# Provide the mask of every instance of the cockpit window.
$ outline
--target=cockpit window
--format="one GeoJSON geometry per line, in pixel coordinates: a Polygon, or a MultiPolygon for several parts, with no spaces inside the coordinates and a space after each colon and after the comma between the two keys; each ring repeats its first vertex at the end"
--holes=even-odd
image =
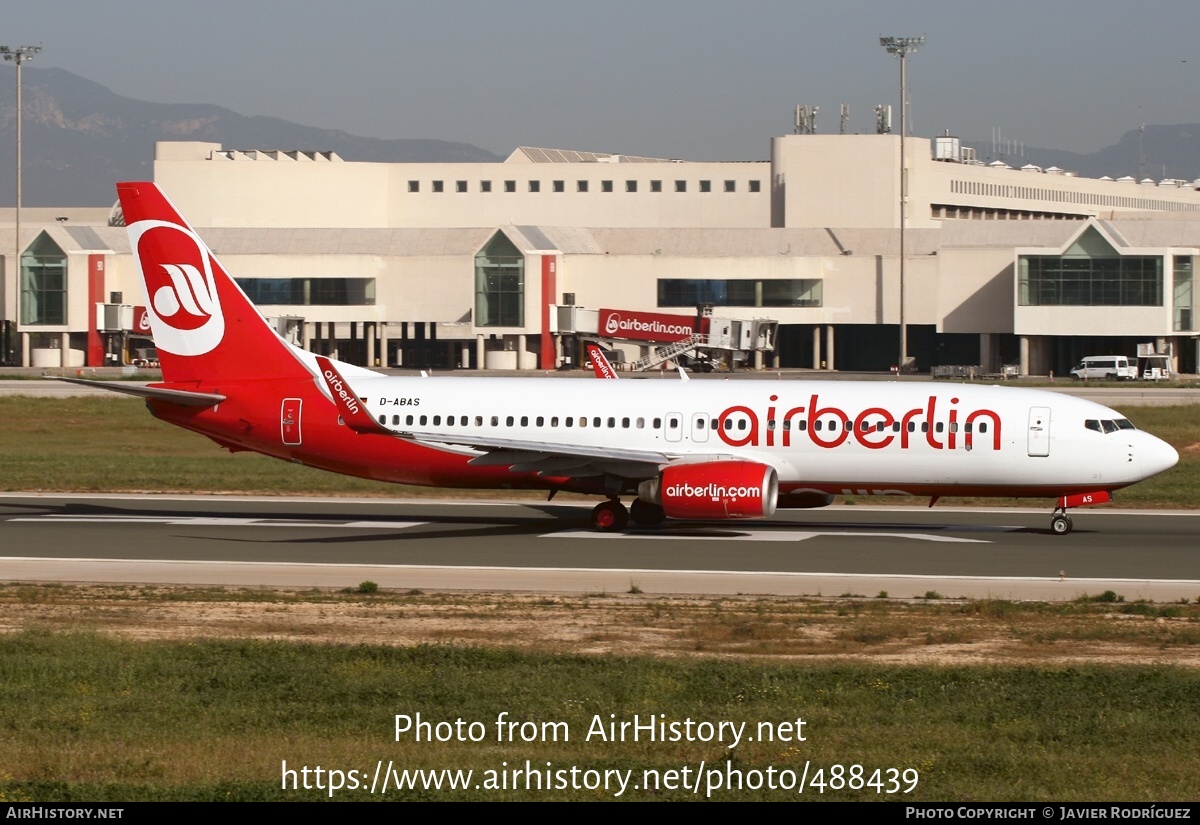
{"type": "Polygon", "coordinates": [[[1087,429],[1108,434],[1116,432],[1120,430],[1133,430],[1137,428],[1127,419],[1121,419],[1112,420],[1099,420],[1091,419],[1085,420],[1085,426],[1087,429]]]}

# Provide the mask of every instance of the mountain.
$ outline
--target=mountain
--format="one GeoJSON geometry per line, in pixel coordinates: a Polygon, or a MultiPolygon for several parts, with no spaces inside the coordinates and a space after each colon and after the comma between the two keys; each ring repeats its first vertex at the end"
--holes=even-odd
{"type": "MultiPolygon", "coordinates": [[[[1132,176],[1138,179],[1149,177],[1155,180],[1170,178],[1192,181],[1200,177],[1200,124],[1175,124],[1171,125],[1146,125],[1144,135],[1137,128],[1126,132],[1117,143],[1089,154],[1060,150],[1025,147],[1023,155],[1005,157],[1005,161],[1016,168],[1030,163],[1045,168],[1055,166],[1091,178],[1132,176]]],[[[990,141],[964,141],[962,145],[975,147],[978,158],[986,162],[992,161],[990,141]]]]}
{"type": "MultiPolygon", "coordinates": [[[[115,181],[151,178],[156,140],[191,140],[217,142],[234,149],[332,150],[348,161],[393,162],[495,162],[503,159],[473,145],[435,140],[386,140],[358,137],[339,131],[304,126],[273,117],[241,115],[215,105],[150,103],[123,97],[100,85],[58,68],[41,69],[25,66],[22,71],[23,123],[22,203],[26,206],[107,206],[115,202],[115,181]]],[[[15,199],[15,70],[6,63],[0,73],[0,206],[13,206],[15,199]]]]}

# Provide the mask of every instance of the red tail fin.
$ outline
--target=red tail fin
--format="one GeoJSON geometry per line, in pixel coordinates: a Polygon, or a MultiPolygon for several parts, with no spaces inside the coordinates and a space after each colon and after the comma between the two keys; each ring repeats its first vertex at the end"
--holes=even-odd
{"type": "Polygon", "coordinates": [[[619,377],[611,364],[600,347],[592,342],[586,345],[586,350],[596,376],[603,379],[616,379],[619,377]]]}
{"type": "Polygon", "coordinates": [[[208,248],[155,184],[147,182],[119,183],[117,189],[133,250],[140,270],[151,327],[165,382],[208,382],[266,378],[312,377],[217,261],[208,248]]]}

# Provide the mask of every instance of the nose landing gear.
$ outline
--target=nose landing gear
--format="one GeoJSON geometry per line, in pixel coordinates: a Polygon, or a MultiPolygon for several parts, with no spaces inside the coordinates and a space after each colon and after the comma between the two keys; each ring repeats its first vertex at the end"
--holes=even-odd
{"type": "Polygon", "coordinates": [[[1065,535],[1071,532],[1073,528],[1073,523],[1070,517],[1066,513],[1065,508],[1056,508],[1051,521],[1051,529],[1054,534],[1059,535],[1065,535]]]}

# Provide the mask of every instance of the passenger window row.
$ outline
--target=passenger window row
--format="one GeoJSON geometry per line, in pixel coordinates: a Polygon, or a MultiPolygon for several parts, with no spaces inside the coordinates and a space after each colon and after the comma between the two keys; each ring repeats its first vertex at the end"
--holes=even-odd
{"type": "MultiPolygon", "coordinates": [[[[585,416],[535,416],[473,416],[394,414],[391,418],[391,427],[442,427],[501,427],[572,428],[645,429],[646,418],[585,416]]],[[[932,430],[937,433],[949,432],[988,433],[988,422],[979,422],[977,428],[973,429],[973,423],[955,423],[936,422],[932,430]]],[[[864,420],[858,429],[862,432],[902,432],[901,422],[895,422],[889,427],[882,421],[873,424],[864,420]]],[[[1132,429],[1132,423],[1122,419],[1117,422],[1088,420],[1087,427],[1101,432],[1101,424],[1114,429],[1132,429]]],[[[749,428],[748,418],[725,418],[724,430],[744,432],[749,428]]],[[[843,422],[817,419],[812,426],[815,431],[837,431],[843,428],[843,422]]],[[[906,428],[909,433],[930,431],[929,421],[918,424],[909,420],[906,428]]],[[[804,431],[808,428],[807,418],[795,420],[795,430],[804,431]]],[[[699,418],[694,421],[695,430],[706,429],[707,419],[699,418]]],[[[680,425],[679,419],[671,416],[668,420],[668,428],[677,429],[680,425]]],[[[782,422],[782,431],[793,430],[793,421],[785,418],[782,422]]],[[[655,431],[662,426],[662,418],[653,418],[651,426],[655,431]]],[[[775,431],[780,423],[772,419],[767,421],[767,429],[775,431]]],[[[711,419],[711,430],[720,429],[720,419],[711,419]]],[[[380,425],[388,426],[388,416],[378,415],[380,425]]],[[[847,420],[843,429],[853,430],[854,422],[847,420]]]]}
{"type": "MultiPolygon", "coordinates": [[[[391,418],[391,426],[477,427],[549,427],[553,428],[564,427],[624,429],[644,429],[647,421],[642,417],[589,417],[529,416],[465,416],[419,415],[409,414],[405,416],[394,414],[391,418]]],[[[388,426],[388,416],[380,415],[376,418],[381,425],[388,426]]],[[[661,426],[661,419],[655,418],[652,425],[655,429],[661,426]]]]}

